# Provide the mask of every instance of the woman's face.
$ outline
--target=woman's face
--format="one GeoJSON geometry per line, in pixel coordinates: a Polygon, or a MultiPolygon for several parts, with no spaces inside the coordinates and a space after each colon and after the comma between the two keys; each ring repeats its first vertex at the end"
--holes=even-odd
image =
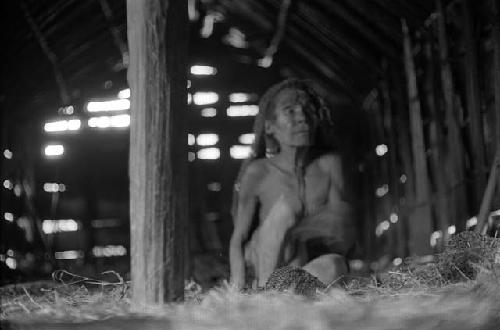
{"type": "Polygon", "coordinates": [[[280,146],[301,147],[313,145],[316,127],[314,121],[311,117],[312,109],[313,105],[311,100],[307,93],[301,90],[288,88],[279,92],[274,103],[274,119],[270,120],[266,120],[266,133],[271,135],[276,139],[280,146]]]}

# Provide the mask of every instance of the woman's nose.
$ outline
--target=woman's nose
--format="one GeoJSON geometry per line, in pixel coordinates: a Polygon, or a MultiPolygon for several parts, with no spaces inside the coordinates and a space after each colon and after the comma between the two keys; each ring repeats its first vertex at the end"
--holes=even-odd
{"type": "Polygon", "coordinates": [[[298,122],[305,122],[306,120],[306,116],[303,108],[301,105],[297,105],[294,110],[295,110],[294,113],[295,120],[298,122]]]}

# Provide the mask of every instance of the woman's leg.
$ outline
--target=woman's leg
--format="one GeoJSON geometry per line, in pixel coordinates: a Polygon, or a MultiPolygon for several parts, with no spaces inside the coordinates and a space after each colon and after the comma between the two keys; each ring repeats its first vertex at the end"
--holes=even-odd
{"type": "Polygon", "coordinates": [[[331,284],[333,281],[337,280],[342,276],[347,274],[348,270],[347,265],[345,259],[342,255],[338,254],[325,254],[327,255],[322,255],[312,260],[304,266],[302,268],[318,278],[322,282],[327,285],[331,284]]]}

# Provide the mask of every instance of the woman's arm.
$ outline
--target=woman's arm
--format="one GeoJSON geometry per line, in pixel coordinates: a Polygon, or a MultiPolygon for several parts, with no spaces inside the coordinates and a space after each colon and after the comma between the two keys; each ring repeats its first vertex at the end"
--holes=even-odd
{"type": "Polygon", "coordinates": [[[230,242],[230,282],[238,288],[242,289],[245,285],[245,265],[243,249],[243,245],[248,239],[249,233],[257,207],[257,196],[256,192],[261,172],[255,163],[251,163],[247,168],[241,179],[240,189],[238,195],[238,204],[236,212],[236,217],[234,223],[234,230],[230,242]]]}

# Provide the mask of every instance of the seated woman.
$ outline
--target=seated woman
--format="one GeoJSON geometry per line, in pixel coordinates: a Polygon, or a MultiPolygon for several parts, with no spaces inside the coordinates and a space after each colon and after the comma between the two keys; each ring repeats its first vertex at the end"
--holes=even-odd
{"type": "Polygon", "coordinates": [[[263,287],[273,271],[282,266],[289,265],[303,268],[327,285],[347,272],[345,256],[354,245],[355,230],[350,213],[350,207],[345,198],[343,176],[340,156],[333,151],[325,134],[332,126],[330,111],[306,81],[291,79],[282,82],[269,89],[261,100],[254,128],[255,138],[252,157],[243,166],[236,186],[234,218],[234,230],[230,244],[230,260],[231,282],[240,289],[249,285],[263,287]]]}

